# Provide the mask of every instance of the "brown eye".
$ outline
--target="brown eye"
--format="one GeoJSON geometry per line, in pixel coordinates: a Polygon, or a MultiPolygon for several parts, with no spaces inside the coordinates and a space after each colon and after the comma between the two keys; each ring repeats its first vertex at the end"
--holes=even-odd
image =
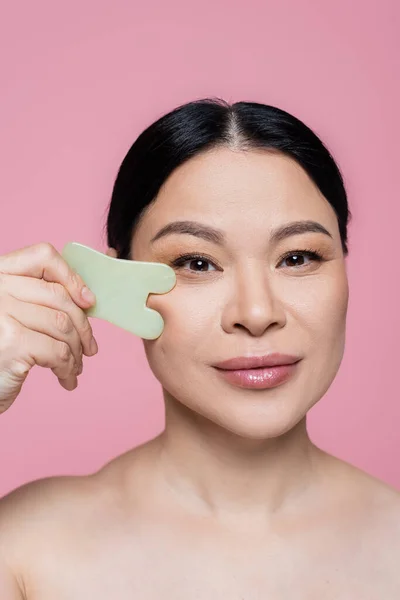
{"type": "Polygon", "coordinates": [[[293,254],[291,255],[284,260],[287,264],[287,266],[294,267],[301,266],[304,264],[305,260],[305,256],[302,254],[293,254]]]}
{"type": "Polygon", "coordinates": [[[190,269],[196,271],[206,271],[210,270],[207,268],[211,265],[207,261],[199,259],[195,259],[197,260],[186,261],[190,264],[190,269]]]}
{"type": "Polygon", "coordinates": [[[284,256],[281,261],[283,263],[287,263],[283,266],[294,269],[302,267],[307,265],[313,262],[322,262],[322,257],[319,253],[312,251],[292,251],[284,256]]]}
{"type": "Polygon", "coordinates": [[[211,261],[202,256],[189,255],[185,255],[178,258],[173,262],[173,266],[179,269],[188,270],[192,272],[207,272],[216,270],[216,268],[211,261]]]}

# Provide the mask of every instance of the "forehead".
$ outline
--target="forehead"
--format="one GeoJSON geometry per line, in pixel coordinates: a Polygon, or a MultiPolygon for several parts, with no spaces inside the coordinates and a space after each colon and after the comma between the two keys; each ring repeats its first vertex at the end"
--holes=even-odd
{"type": "Polygon", "coordinates": [[[203,153],[189,160],[174,171],[162,186],[156,200],[150,207],[144,216],[138,230],[145,228],[151,236],[168,222],[176,220],[195,220],[227,230],[237,230],[246,227],[258,229],[272,228],[293,220],[311,219],[318,220],[328,226],[336,222],[336,215],[330,205],[304,170],[292,159],[280,153],[262,150],[239,151],[226,148],[218,148],[203,153]]]}

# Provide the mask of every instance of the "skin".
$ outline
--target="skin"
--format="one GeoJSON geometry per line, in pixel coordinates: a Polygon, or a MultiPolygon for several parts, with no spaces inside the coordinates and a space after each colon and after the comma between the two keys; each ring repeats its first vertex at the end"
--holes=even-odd
{"type": "Polygon", "coordinates": [[[159,437],[115,459],[91,476],[52,478],[28,484],[2,499],[0,510],[0,571],[4,600],[73,600],[135,597],[145,600],[160,598],[235,599],[255,600],[260,598],[299,599],[399,599],[400,497],[395,490],[315,447],[306,431],[306,413],[321,399],[337,374],[343,356],[349,291],[346,269],[335,212],[302,169],[292,160],[277,153],[220,148],[189,160],[172,174],[140,222],[132,238],[132,259],[175,265],[178,285],[168,294],[149,297],[148,305],[163,314],[165,330],[158,340],[143,342],[150,367],[162,386],[166,408],[166,429],[159,437]],[[222,379],[212,365],[232,357],[272,352],[294,354],[301,359],[291,380],[273,389],[257,391],[236,387],[222,379]],[[155,235],[169,223],[186,220],[219,230],[224,237],[223,245],[185,232],[166,235],[151,243],[155,235]],[[308,232],[273,241],[273,231],[297,220],[318,222],[328,233],[308,232]],[[205,254],[201,269],[190,259],[177,269],[175,262],[179,254],[205,254]],[[322,253],[322,262],[303,255],[295,262],[292,257],[305,249],[322,253]]]}

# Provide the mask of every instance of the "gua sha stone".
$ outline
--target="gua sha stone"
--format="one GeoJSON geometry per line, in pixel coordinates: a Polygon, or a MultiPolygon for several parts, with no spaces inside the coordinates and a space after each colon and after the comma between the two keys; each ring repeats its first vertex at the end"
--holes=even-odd
{"type": "Polygon", "coordinates": [[[163,294],[172,290],[176,283],[176,276],[174,270],[166,264],[127,260],[110,257],[91,248],[75,242],[68,242],[62,252],[62,256],[69,266],[80,275],[86,284],[96,296],[96,304],[85,311],[88,316],[105,320],[126,330],[144,339],[152,340],[160,336],[164,327],[164,321],[158,312],[146,306],[148,295],[152,293],[163,294]]]}

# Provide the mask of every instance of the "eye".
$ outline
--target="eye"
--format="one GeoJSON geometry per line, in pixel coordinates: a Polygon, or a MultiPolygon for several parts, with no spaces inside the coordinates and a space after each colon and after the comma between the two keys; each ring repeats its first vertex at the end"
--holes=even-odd
{"type": "Polygon", "coordinates": [[[320,253],[312,250],[296,250],[285,254],[282,258],[279,264],[287,262],[286,266],[291,269],[299,269],[310,264],[314,262],[322,262],[323,258],[320,253]]]}
{"type": "Polygon", "coordinates": [[[176,268],[187,270],[194,272],[206,272],[218,270],[217,269],[210,259],[202,255],[186,254],[187,255],[182,255],[173,261],[172,265],[176,268]],[[188,267],[184,268],[186,264],[188,267]]]}

